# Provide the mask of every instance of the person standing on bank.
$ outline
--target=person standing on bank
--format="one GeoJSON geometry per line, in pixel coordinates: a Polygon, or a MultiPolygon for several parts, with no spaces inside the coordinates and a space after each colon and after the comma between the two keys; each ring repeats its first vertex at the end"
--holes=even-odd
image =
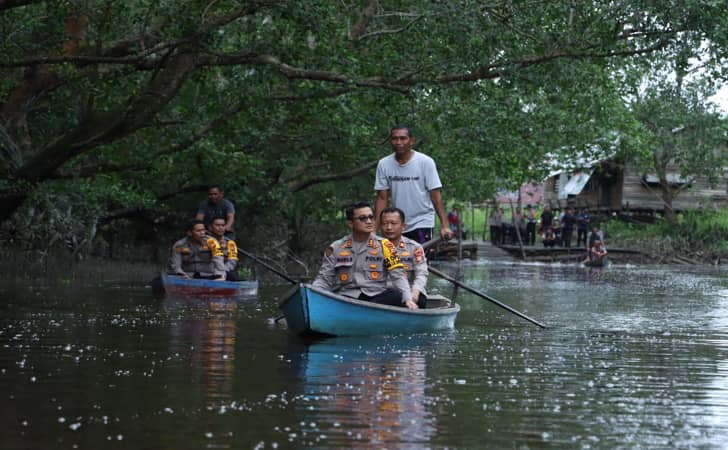
{"type": "Polygon", "coordinates": [[[583,208],[581,212],[577,217],[577,246],[581,245],[582,241],[586,243],[587,236],[590,228],[591,217],[586,208],[583,208]]]}
{"type": "Polygon", "coordinates": [[[494,207],[489,219],[490,229],[490,237],[492,245],[502,245],[501,232],[503,217],[498,208],[494,207]]]}
{"type": "Polygon", "coordinates": [[[526,222],[526,226],[525,243],[531,246],[535,245],[536,233],[536,224],[537,220],[535,211],[529,203],[526,209],[526,214],[525,218],[526,222]]]}
{"type": "Polygon", "coordinates": [[[233,229],[235,212],[235,208],[232,202],[223,198],[224,192],[220,186],[213,185],[208,188],[207,194],[208,198],[200,203],[195,219],[203,221],[206,227],[209,227],[215,217],[221,217],[225,218],[224,232],[232,239],[235,238],[233,229]]]}
{"type": "Polygon", "coordinates": [[[383,235],[392,242],[404,266],[407,276],[408,281],[411,285],[411,290],[412,300],[422,309],[426,308],[427,299],[425,290],[428,276],[428,267],[424,249],[419,243],[401,234],[405,228],[405,214],[401,209],[389,207],[384,209],[381,214],[380,219],[383,235]]]}
{"type": "Polygon", "coordinates": [[[375,217],[369,203],[360,202],[346,208],[345,212],[347,223],[352,233],[332,243],[325,251],[320,270],[313,283],[314,287],[331,291],[340,286],[340,294],[357,299],[395,306],[405,306],[411,309],[417,309],[417,303],[413,302],[404,267],[392,242],[375,234],[375,217]]]}
{"type": "Polygon", "coordinates": [[[544,232],[549,228],[553,228],[554,224],[553,221],[554,217],[552,212],[550,206],[546,205],[544,208],[540,218],[541,223],[541,227],[544,232]]]}
{"type": "Polygon", "coordinates": [[[392,206],[401,209],[407,217],[407,227],[403,235],[423,244],[432,239],[432,233],[435,226],[435,213],[441,222],[440,234],[443,239],[450,239],[453,235],[449,225],[441,195],[442,186],[434,160],[430,157],[413,149],[415,140],[409,127],[402,125],[397,125],[390,130],[390,143],[394,152],[378,162],[374,187],[377,192],[375,210],[378,215],[386,208],[391,193],[392,206]]]}
{"type": "Polygon", "coordinates": [[[562,242],[562,246],[566,248],[570,248],[571,240],[573,233],[574,226],[576,222],[576,218],[571,207],[567,206],[564,211],[563,216],[561,221],[562,225],[562,232],[561,236],[562,242]]]}

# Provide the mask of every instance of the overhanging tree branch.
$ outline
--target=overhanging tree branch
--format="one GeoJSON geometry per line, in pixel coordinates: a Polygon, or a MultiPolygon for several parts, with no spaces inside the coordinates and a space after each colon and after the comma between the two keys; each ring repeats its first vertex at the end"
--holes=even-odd
{"type": "Polygon", "coordinates": [[[351,31],[349,35],[349,39],[354,41],[360,39],[368,27],[379,8],[379,0],[370,0],[369,3],[362,13],[360,19],[354,26],[351,31]]]}
{"type": "Polygon", "coordinates": [[[345,172],[337,174],[327,175],[314,177],[291,184],[290,188],[291,192],[299,192],[313,185],[334,181],[348,179],[362,174],[373,168],[378,164],[378,160],[368,163],[361,167],[345,172]]]}
{"type": "Polygon", "coordinates": [[[14,8],[31,4],[40,3],[45,3],[45,0],[0,0],[0,12],[14,8]]]}

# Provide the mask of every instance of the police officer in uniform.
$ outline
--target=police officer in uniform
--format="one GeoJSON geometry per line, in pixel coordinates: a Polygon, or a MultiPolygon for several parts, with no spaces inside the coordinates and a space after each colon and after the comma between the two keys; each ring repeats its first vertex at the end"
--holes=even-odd
{"type": "Polygon", "coordinates": [[[427,303],[426,292],[426,288],[428,273],[428,267],[423,247],[416,241],[407,237],[402,235],[405,228],[405,214],[401,209],[390,207],[383,210],[379,221],[383,235],[393,243],[402,262],[404,264],[408,280],[411,286],[411,293],[413,301],[417,303],[418,307],[424,309],[427,303]]]}
{"type": "Polygon", "coordinates": [[[186,237],[176,242],[173,246],[169,264],[169,273],[187,278],[205,278],[217,280],[225,280],[225,269],[223,253],[217,240],[207,235],[204,222],[200,220],[194,220],[189,225],[186,237]]]}
{"type": "Polygon", "coordinates": [[[226,279],[229,281],[237,281],[238,279],[236,272],[236,268],[239,260],[236,242],[225,235],[225,229],[226,219],[221,216],[216,216],[210,221],[209,230],[210,237],[214,238],[218,243],[223,254],[226,274],[226,279]]]}
{"type": "Polygon", "coordinates": [[[320,270],[313,283],[314,287],[327,290],[332,290],[340,286],[340,294],[363,300],[390,305],[405,306],[411,309],[417,309],[417,303],[413,301],[403,265],[393,245],[389,240],[374,234],[375,218],[370,203],[360,202],[346,208],[346,220],[353,233],[334,242],[326,249],[320,270]]]}

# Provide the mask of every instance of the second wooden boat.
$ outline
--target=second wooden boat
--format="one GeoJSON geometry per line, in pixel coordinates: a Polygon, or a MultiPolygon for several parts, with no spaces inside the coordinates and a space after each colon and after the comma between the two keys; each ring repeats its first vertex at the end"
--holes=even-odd
{"type": "Polygon", "coordinates": [[[259,284],[257,280],[236,281],[219,281],[207,279],[186,278],[178,276],[166,274],[162,274],[160,278],[163,291],[165,295],[177,296],[226,298],[235,299],[248,299],[258,297],[258,292],[259,284]]]}

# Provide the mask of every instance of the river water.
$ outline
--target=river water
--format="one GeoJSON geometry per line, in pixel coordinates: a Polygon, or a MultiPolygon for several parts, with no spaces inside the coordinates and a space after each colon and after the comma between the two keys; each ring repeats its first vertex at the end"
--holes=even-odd
{"type": "MultiPolygon", "coordinates": [[[[3,281],[0,286],[0,418],[3,422],[0,449],[87,448],[171,449],[236,448],[577,448],[722,449],[728,440],[728,282],[719,268],[660,268],[617,266],[590,269],[564,265],[466,263],[464,267],[464,283],[484,291],[550,327],[544,330],[464,291],[457,294],[462,308],[454,331],[426,335],[335,338],[311,343],[292,336],[270,319],[278,315],[276,305],[289,286],[262,286],[260,300],[241,303],[155,300],[138,281],[99,280],[64,283],[3,281]]],[[[444,280],[431,279],[430,289],[451,296],[453,288],[444,280]]],[[[437,267],[452,274],[457,267],[447,262],[437,267]]]]}

